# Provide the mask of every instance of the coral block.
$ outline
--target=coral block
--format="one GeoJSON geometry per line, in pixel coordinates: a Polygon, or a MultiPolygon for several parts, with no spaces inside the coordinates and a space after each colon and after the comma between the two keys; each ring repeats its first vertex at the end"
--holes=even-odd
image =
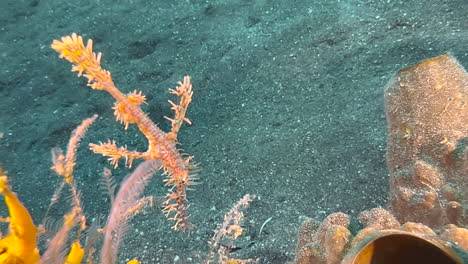
{"type": "Polygon", "coordinates": [[[414,221],[419,222],[434,228],[438,228],[448,224],[456,224],[463,227],[468,223],[467,215],[462,205],[467,205],[468,144],[468,74],[458,62],[449,53],[434,58],[423,61],[416,65],[400,70],[388,83],[385,90],[385,105],[389,129],[387,160],[390,176],[390,200],[389,209],[400,222],[414,221]]]}

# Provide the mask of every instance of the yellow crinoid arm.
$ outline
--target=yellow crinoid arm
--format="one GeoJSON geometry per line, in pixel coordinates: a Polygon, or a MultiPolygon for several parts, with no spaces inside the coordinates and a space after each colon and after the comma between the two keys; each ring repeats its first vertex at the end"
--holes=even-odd
{"type": "Polygon", "coordinates": [[[10,224],[9,233],[7,236],[0,240],[0,263],[15,263],[34,264],[39,261],[39,254],[36,245],[36,239],[37,229],[28,211],[19,200],[16,195],[11,189],[8,184],[8,177],[0,167],[0,193],[4,196],[6,204],[9,210],[10,218],[10,224]]]}
{"type": "Polygon", "coordinates": [[[85,252],[82,248],[79,242],[80,241],[75,241],[72,245],[70,252],[65,261],[64,264],[80,264],[84,256],[85,252]]]}

